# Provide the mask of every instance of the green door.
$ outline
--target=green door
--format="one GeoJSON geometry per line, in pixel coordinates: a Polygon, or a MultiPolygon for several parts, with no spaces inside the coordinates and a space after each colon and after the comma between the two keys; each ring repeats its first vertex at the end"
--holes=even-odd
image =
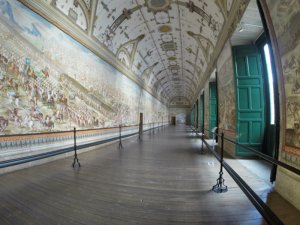
{"type": "Polygon", "coordinates": [[[195,128],[198,129],[199,125],[199,103],[198,99],[195,106],[196,107],[195,110],[196,112],[195,125],[196,123],[195,128]]]}
{"type": "Polygon", "coordinates": [[[195,121],[196,119],[196,112],[195,108],[196,110],[196,106],[194,103],[191,115],[191,122],[193,127],[196,127],[195,121]]]}
{"type": "Polygon", "coordinates": [[[193,106],[191,113],[191,125],[194,126],[194,108],[193,106]]]}
{"type": "Polygon", "coordinates": [[[203,93],[200,97],[199,108],[199,116],[200,118],[199,117],[200,123],[200,128],[202,129],[204,125],[204,95],[203,93]]]}
{"type": "MultiPolygon", "coordinates": [[[[237,106],[237,142],[244,145],[254,148],[261,151],[261,145],[262,147],[265,124],[263,87],[263,81],[260,56],[257,49],[254,45],[249,45],[245,46],[241,46],[233,47],[233,54],[235,67],[237,106]]],[[[241,147],[236,147],[236,156],[252,156],[253,154],[241,147]]]]}
{"type": "MultiPolygon", "coordinates": [[[[217,100],[216,87],[216,83],[214,82],[210,82],[209,85],[209,129],[210,131],[215,127],[217,126],[217,100]]],[[[213,136],[211,132],[210,134],[210,138],[214,137],[213,136]]]]}

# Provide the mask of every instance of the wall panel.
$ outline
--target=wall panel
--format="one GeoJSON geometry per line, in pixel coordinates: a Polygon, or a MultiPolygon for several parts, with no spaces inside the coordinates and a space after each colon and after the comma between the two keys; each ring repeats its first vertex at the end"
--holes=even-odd
{"type": "MultiPolygon", "coordinates": [[[[281,110],[285,113],[285,118],[280,118],[286,123],[281,123],[286,126],[281,128],[281,132],[285,134],[285,138],[284,143],[281,143],[282,148],[280,150],[280,159],[295,167],[300,168],[300,86],[300,29],[299,25],[300,13],[300,1],[298,0],[283,1],[277,0],[265,0],[268,8],[264,8],[265,12],[271,17],[271,21],[268,21],[269,26],[273,26],[275,33],[275,38],[278,44],[279,58],[281,62],[283,77],[278,76],[279,84],[284,84],[284,90],[281,90],[283,103],[285,102],[281,110]]],[[[276,184],[276,189],[286,198],[300,210],[300,177],[279,168],[276,184]]]]}

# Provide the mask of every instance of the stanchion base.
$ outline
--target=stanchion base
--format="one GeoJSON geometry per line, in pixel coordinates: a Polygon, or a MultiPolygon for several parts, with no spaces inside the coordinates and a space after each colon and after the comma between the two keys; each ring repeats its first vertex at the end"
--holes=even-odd
{"type": "Polygon", "coordinates": [[[217,184],[212,187],[212,191],[213,191],[217,193],[224,193],[228,191],[228,187],[224,184],[225,180],[221,177],[217,179],[217,184]]]}
{"type": "Polygon", "coordinates": [[[204,144],[203,135],[201,138],[201,145],[200,154],[205,154],[204,144]]]}
{"type": "Polygon", "coordinates": [[[122,149],[123,149],[123,146],[121,142],[119,143],[119,147],[117,148],[122,149]]]}
{"type": "Polygon", "coordinates": [[[77,161],[78,166],[81,167],[81,163],[80,165],[78,158],[74,158],[74,163],[73,161],[72,166],[74,168],[77,161]]]}

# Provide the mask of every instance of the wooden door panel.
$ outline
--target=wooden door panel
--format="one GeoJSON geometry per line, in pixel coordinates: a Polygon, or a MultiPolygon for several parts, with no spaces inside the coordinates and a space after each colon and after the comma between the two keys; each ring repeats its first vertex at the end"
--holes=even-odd
{"type": "Polygon", "coordinates": [[[250,55],[247,57],[248,61],[248,65],[251,65],[247,67],[249,68],[249,76],[254,76],[261,75],[260,69],[259,68],[260,66],[259,57],[256,56],[258,55],[250,55]]]}
{"type": "MultiPolygon", "coordinates": [[[[215,127],[217,126],[217,104],[216,83],[214,82],[210,82],[209,85],[209,95],[210,93],[209,100],[209,119],[210,117],[209,126],[209,130],[211,130],[215,127]]],[[[214,137],[213,136],[212,133],[209,134],[210,138],[214,137]]]]}
{"type": "MultiPolygon", "coordinates": [[[[262,72],[261,67],[260,56],[255,46],[238,46],[233,48],[233,51],[235,66],[237,105],[237,142],[260,150],[262,144],[265,125],[264,104],[263,98],[264,96],[262,72]]],[[[240,147],[236,147],[236,156],[252,156],[251,152],[240,147]]]]}
{"type": "Polygon", "coordinates": [[[248,136],[249,130],[249,122],[247,121],[240,121],[239,128],[239,132],[238,139],[240,144],[244,144],[249,142],[249,134],[248,136]]]}
{"type": "Polygon", "coordinates": [[[253,121],[252,124],[251,129],[252,129],[250,133],[252,134],[251,137],[250,141],[253,145],[254,144],[260,145],[262,142],[262,140],[263,133],[262,127],[263,129],[261,121],[253,121]]]}
{"type": "Polygon", "coordinates": [[[246,61],[245,57],[238,57],[236,58],[237,72],[237,76],[245,76],[249,75],[247,73],[247,69],[245,59],[246,61]]]}
{"type": "Polygon", "coordinates": [[[200,121],[200,127],[201,129],[204,125],[204,97],[203,93],[200,97],[199,111],[200,121]]]}
{"type": "Polygon", "coordinates": [[[251,100],[252,106],[252,110],[263,110],[262,105],[262,99],[259,97],[263,95],[262,91],[260,87],[253,87],[250,89],[251,93],[251,97],[253,100],[252,102],[251,100]]]}
{"type": "Polygon", "coordinates": [[[241,110],[250,109],[250,105],[248,100],[249,98],[249,92],[248,88],[239,88],[238,91],[238,99],[239,105],[238,109],[239,111],[241,110]],[[242,101],[246,99],[247,99],[247,101],[242,101]]]}

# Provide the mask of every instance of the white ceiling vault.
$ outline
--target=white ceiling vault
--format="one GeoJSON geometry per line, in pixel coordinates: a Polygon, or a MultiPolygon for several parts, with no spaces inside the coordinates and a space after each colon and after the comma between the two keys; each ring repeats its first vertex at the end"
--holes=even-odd
{"type": "MultiPolygon", "coordinates": [[[[33,0],[20,0],[35,10],[44,10],[41,15],[51,21],[55,21],[53,13],[47,13],[47,8],[58,11],[62,18],[74,24],[79,30],[84,35],[96,45],[100,46],[117,60],[131,75],[135,76],[134,80],[151,92],[155,96],[171,105],[191,105],[193,100],[198,93],[205,80],[212,61],[214,61],[216,46],[221,46],[219,42],[223,32],[232,32],[242,13],[230,17],[234,19],[228,20],[232,12],[231,8],[235,3],[235,8],[245,8],[248,0],[49,0],[39,1],[39,8],[33,0]]],[[[56,25],[68,33],[68,28],[56,18],[56,25]]],[[[111,57],[107,61],[112,62],[111,57]]]]}

